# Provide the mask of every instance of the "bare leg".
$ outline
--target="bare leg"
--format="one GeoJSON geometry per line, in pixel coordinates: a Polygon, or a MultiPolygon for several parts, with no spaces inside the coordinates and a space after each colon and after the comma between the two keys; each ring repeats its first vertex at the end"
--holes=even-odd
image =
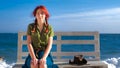
{"type": "Polygon", "coordinates": [[[39,68],[47,68],[47,65],[45,64],[39,64],[39,68]]]}
{"type": "Polygon", "coordinates": [[[38,68],[38,64],[36,65],[34,65],[31,61],[31,68],[38,68]]]}

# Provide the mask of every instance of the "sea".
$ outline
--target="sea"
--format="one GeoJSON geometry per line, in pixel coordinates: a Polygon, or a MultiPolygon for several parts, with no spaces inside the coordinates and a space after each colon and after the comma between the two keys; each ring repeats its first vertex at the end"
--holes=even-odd
{"type": "MultiPolygon", "coordinates": [[[[103,33],[105,34],[100,34],[100,57],[101,61],[107,64],[108,64],[108,68],[120,68],[120,34],[107,34],[103,33]]],[[[17,52],[18,38],[18,34],[16,33],[0,33],[0,57],[4,58],[3,59],[2,62],[0,59],[0,68],[12,68],[12,66],[16,63],[17,59],[17,52]]],[[[65,48],[66,50],[69,48],[65,47],[64,47],[63,51],[65,48]]],[[[87,49],[91,49],[88,47],[84,48],[87,49]]],[[[71,45],[71,48],[73,48],[75,47],[71,45]]],[[[55,49],[53,48],[52,48],[53,50],[55,49]]],[[[82,47],[81,48],[82,50],[82,47]]]]}

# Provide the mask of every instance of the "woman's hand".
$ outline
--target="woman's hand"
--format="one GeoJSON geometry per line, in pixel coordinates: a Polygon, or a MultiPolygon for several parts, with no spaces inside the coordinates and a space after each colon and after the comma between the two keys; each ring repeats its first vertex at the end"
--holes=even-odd
{"type": "Polygon", "coordinates": [[[36,58],[32,59],[32,62],[35,67],[38,63],[38,60],[39,59],[36,58]]]}
{"type": "Polygon", "coordinates": [[[46,64],[46,58],[41,58],[39,61],[40,64],[46,64]]]}

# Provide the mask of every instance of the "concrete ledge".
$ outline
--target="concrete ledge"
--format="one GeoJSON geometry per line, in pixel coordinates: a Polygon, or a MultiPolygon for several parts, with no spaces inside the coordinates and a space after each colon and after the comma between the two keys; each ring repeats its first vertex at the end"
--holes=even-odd
{"type": "MultiPolygon", "coordinates": [[[[89,62],[85,65],[71,65],[65,62],[57,62],[54,64],[58,64],[59,68],[108,68],[108,65],[101,61],[87,61],[89,62]]],[[[23,64],[24,63],[15,63],[17,64],[12,67],[14,68],[21,68],[23,64]]]]}
{"type": "Polygon", "coordinates": [[[108,65],[101,61],[87,61],[89,62],[85,65],[71,65],[67,63],[59,64],[57,65],[61,68],[108,68],[108,65]]]}

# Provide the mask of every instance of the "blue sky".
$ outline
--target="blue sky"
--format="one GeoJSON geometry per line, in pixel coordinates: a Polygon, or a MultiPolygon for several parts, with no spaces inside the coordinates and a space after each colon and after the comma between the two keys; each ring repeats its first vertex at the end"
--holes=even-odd
{"type": "Polygon", "coordinates": [[[56,31],[98,31],[101,33],[120,33],[120,0],[0,0],[0,33],[16,33],[20,31],[26,31],[27,27],[28,24],[33,22],[34,21],[34,17],[32,16],[32,12],[36,6],[41,5],[42,5],[46,6],[50,14],[49,22],[53,27],[55,32],[56,31]]]}

